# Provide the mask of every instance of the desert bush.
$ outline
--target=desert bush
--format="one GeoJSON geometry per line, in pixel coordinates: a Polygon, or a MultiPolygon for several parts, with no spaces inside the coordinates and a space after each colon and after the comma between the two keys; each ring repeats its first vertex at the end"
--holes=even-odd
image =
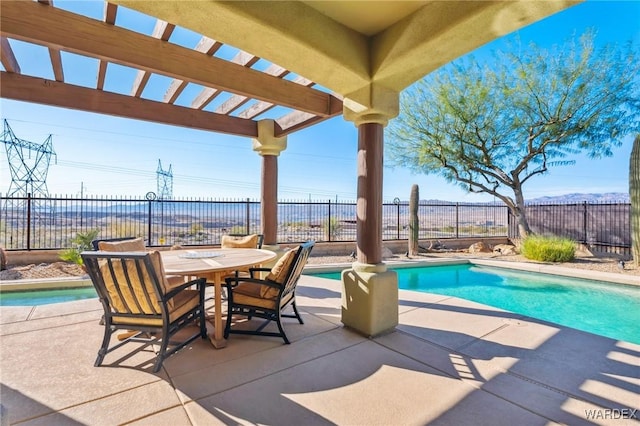
{"type": "Polygon", "coordinates": [[[76,246],[63,251],[59,254],[59,258],[64,261],[82,265],[83,263],[80,253],[88,250],[92,250],[91,242],[95,239],[99,233],[98,228],[84,233],[79,232],[70,242],[76,246]]]}
{"type": "Polygon", "coordinates": [[[115,238],[130,237],[138,237],[143,235],[143,229],[144,224],[140,222],[123,220],[118,222],[110,224],[109,229],[110,229],[109,234],[115,238]]]}
{"type": "Polygon", "coordinates": [[[567,262],[573,260],[575,257],[576,244],[573,240],[566,238],[551,236],[530,235],[522,241],[521,251],[522,255],[528,259],[539,261],[552,262],[567,262]]]}
{"type": "Polygon", "coordinates": [[[325,220],[323,225],[326,237],[330,241],[334,241],[338,240],[343,228],[343,224],[335,217],[330,217],[325,220]]]}

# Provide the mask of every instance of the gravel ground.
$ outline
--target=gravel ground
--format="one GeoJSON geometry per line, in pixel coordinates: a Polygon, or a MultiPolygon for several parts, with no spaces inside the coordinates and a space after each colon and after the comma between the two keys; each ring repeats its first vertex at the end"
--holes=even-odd
{"type": "MultiPolygon", "coordinates": [[[[79,265],[62,262],[49,263],[14,266],[8,265],[7,269],[0,272],[0,280],[36,279],[47,278],[74,277],[86,275],[84,271],[79,265]]],[[[611,257],[607,258],[584,255],[578,255],[574,261],[555,264],[558,266],[631,275],[640,276],[640,268],[635,267],[631,262],[625,262],[624,270],[620,268],[618,258],[611,257]]],[[[452,252],[448,253],[437,253],[421,254],[415,258],[423,259],[449,257],[466,258],[472,257],[479,258],[485,258],[504,261],[511,261],[536,263],[529,260],[520,255],[498,255],[491,253],[481,253],[471,254],[464,252],[452,252]]],[[[308,264],[314,264],[352,263],[353,259],[347,255],[341,256],[310,256],[308,264]]],[[[395,255],[387,260],[402,260],[405,256],[395,255]]]]}

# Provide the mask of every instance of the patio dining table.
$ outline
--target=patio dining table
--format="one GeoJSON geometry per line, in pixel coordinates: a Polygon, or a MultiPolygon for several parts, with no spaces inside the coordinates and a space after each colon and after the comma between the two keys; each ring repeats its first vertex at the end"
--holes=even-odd
{"type": "Polygon", "coordinates": [[[260,266],[276,257],[276,253],[268,250],[243,248],[234,248],[230,249],[185,249],[165,251],[160,252],[166,275],[179,275],[187,277],[197,277],[206,278],[208,283],[214,284],[214,334],[209,336],[214,348],[220,348],[226,346],[226,341],[223,337],[222,314],[222,286],[225,277],[236,270],[251,267],[260,266]]]}

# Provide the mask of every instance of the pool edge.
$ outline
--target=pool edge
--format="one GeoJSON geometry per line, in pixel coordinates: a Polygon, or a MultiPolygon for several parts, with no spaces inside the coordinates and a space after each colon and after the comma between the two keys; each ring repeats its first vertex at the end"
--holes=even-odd
{"type": "Polygon", "coordinates": [[[60,277],[56,278],[29,279],[17,280],[0,280],[0,292],[20,291],[31,290],[43,290],[67,288],[88,287],[92,286],[91,280],[87,277],[60,277]]]}
{"type": "MultiPolygon", "coordinates": [[[[450,258],[446,259],[429,259],[393,261],[385,262],[388,267],[396,269],[401,268],[407,268],[425,266],[434,266],[464,264],[472,264],[482,266],[487,266],[553,275],[597,281],[604,281],[612,283],[636,286],[640,287],[640,278],[635,276],[574,268],[563,267],[550,264],[543,264],[494,260],[475,258],[450,258]]],[[[327,273],[338,272],[351,267],[351,263],[342,263],[338,264],[316,265],[307,265],[302,273],[327,273]]]]}

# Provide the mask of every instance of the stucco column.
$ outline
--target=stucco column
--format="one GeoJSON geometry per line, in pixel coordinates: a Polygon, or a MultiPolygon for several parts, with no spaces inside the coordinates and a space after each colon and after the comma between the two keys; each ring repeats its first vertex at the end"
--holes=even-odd
{"type": "Polygon", "coordinates": [[[383,159],[383,125],[378,123],[362,123],[358,128],[358,140],[357,169],[358,178],[357,189],[357,259],[359,263],[376,265],[382,262],[382,235],[381,231],[382,205],[383,159]]]}
{"type": "Polygon", "coordinates": [[[281,151],[286,150],[287,141],[287,137],[274,137],[274,130],[275,122],[272,120],[262,120],[258,122],[258,138],[253,139],[253,150],[257,152],[262,156],[261,193],[261,223],[264,240],[263,247],[278,250],[277,239],[277,229],[278,219],[277,214],[278,196],[277,192],[278,184],[278,157],[281,151]]]}
{"type": "Polygon", "coordinates": [[[389,119],[398,114],[398,93],[372,85],[363,93],[353,94],[360,102],[345,97],[344,119],[354,122],[358,129],[357,180],[357,260],[352,267],[342,272],[343,291],[342,298],[342,321],[344,325],[368,336],[374,336],[393,330],[398,323],[398,282],[396,273],[387,269],[386,264],[382,260],[382,197],[383,175],[384,129],[389,119]]]}

